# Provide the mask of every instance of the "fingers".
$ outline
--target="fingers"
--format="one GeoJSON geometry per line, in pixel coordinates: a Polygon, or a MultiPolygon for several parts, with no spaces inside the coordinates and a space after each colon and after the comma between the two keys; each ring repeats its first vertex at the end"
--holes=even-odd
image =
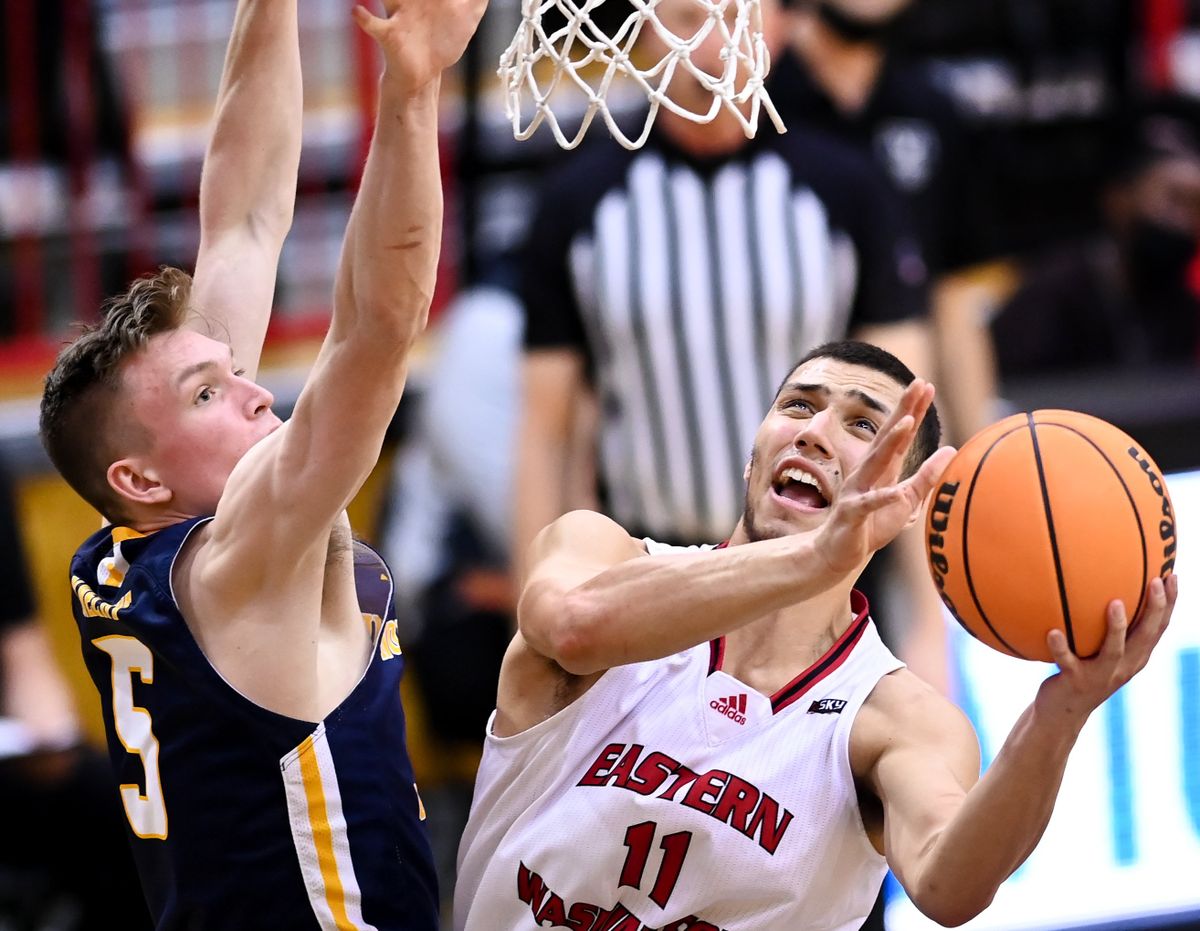
{"type": "Polygon", "coordinates": [[[1119,600],[1114,600],[1109,604],[1107,612],[1107,631],[1098,655],[1115,663],[1119,661],[1125,651],[1127,633],[1129,625],[1127,612],[1124,603],[1119,600]]]}
{"type": "Polygon", "coordinates": [[[934,390],[932,384],[920,378],[915,378],[905,389],[896,407],[881,427],[880,432],[885,432],[895,423],[906,415],[913,416],[918,423],[923,417],[932,401],[934,390]]]}
{"type": "Polygon", "coordinates": [[[946,468],[953,459],[957,452],[957,448],[950,446],[944,446],[936,450],[905,483],[911,485],[919,501],[923,501],[937,484],[946,468]]]}
{"type": "Polygon", "coordinates": [[[880,488],[873,489],[845,499],[839,502],[839,506],[847,518],[852,522],[862,520],[866,515],[901,501],[905,496],[905,488],[899,485],[888,485],[880,488]]]}
{"type": "Polygon", "coordinates": [[[1144,663],[1165,632],[1170,620],[1178,594],[1178,576],[1172,575],[1165,580],[1158,578],[1153,579],[1148,586],[1146,602],[1142,612],[1129,635],[1129,649],[1140,657],[1144,663]]]}
{"type": "MultiPolygon", "coordinates": [[[[1173,575],[1166,580],[1155,578],[1148,585],[1144,608],[1136,622],[1131,624],[1124,603],[1116,598],[1107,607],[1107,629],[1105,638],[1097,655],[1085,661],[1104,664],[1113,669],[1123,665],[1124,673],[1121,678],[1124,682],[1145,666],[1151,653],[1166,631],[1178,592],[1178,578],[1173,575]]],[[[1064,632],[1056,629],[1047,634],[1046,642],[1054,661],[1066,672],[1079,668],[1081,660],[1070,651],[1064,632]]]]}
{"type": "Polygon", "coordinates": [[[1047,633],[1046,643],[1054,663],[1066,674],[1074,673],[1078,667],[1080,660],[1070,649],[1064,631],[1057,629],[1053,629],[1047,633]]]}
{"type": "Polygon", "coordinates": [[[912,391],[912,404],[910,412],[918,426],[922,422],[929,408],[932,404],[935,394],[935,388],[933,384],[922,379],[915,379],[908,389],[912,391]]]}
{"type": "Polygon", "coordinates": [[[356,5],[352,10],[352,17],[357,25],[366,33],[370,36],[377,37],[380,28],[384,21],[374,15],[362,5],[356,5]]]}
{"type": "Polygon", "coordinates": [[[859,488],[870,488],[882,481],[894,481],[917,432],[918,427],[933,400],[934,390],[932,384],[921,379],[915,379],[905,390],[895,408],[880,428],[875,440],[856,470],[856,477],[859,488]]]}
{"type": "Polygon", "coordinates": [[[915,435],[916,425],[911,415],[904,415],[891,425],[880,430],[869,448],[854,470],[854,474],[859,488],[868,489],[885,480],[894,481],[898,470],[915,435]]]}

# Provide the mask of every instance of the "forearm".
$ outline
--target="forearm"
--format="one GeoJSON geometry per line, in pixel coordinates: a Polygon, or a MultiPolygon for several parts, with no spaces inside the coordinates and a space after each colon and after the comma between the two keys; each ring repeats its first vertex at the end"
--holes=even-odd
{"type": "Polygon", "coordinates": [[[914,901],[927,915],[944,924],[958,924],[976,915],[989,905],[1001,883],[1018,868],[1038,843],[1050,819],[1070,753],[1085,719],[1076,718],[1052,720],[1050,713],[1038,708],[1036,702],[1022,714],[987,772],[967,794],[959,811],[934,841],[913,885],[905,884],[914,901]]]}
{"type": "Polygon", "coordinates": [[[351,326],[366,338],[383,338],[389,345],[406,349],[425,326],[434,288],[441,240],[443,207],[437,137],[438,80],[410,93],[385,74],[381,81],[375,132],[346,234],[335,296],[333,330],[345,336],[351,326]]]}
{"type": "Polygon", "coordinates": [[[581,354],[574,349],[526,351],[522,358],[520,410],[515,448],[516,461],[513,473],[514,516],[511,545],[514,576],[519,588],[525,581],[533,542],[541,531],[566,511],[586,506],[578,498],[576,487],[587,464],[581,461],[581,455],[594,455],[594,420],[581,423],[579,416],[583,366],[581,354]]]}
{"type": "MultiPolygon", "coordinates": [[[[727,633],[784,608],[820,594],[839,581],[816,553],[812,534],[799,534],[720,549],[627,559],[567,590],[558,582],[532,581],[525,589],[519,611],[522,632],[531,646],[574,674],[586,675],[619,665],[663,657],[727,633]]],[[[557,523],[547,534],[561,532],[557,523]]],[[[631,549],[636,543],[626,538],[631,549]]]]}
{"type": "Polygon", "coordinates": [[[4,685],[0,707],[0,715],[11,716],[25,725],[40,743],[48,745],[64,745],[78,739],[79,727],[72,695],[54,657],[44,630],[34,620],[0,631],[0,683],[4,685]]]}
{"type": "Polygon", "coordinates": [[[241,0],[236,12],[215,107],[214,127],[204,161],[200,187],[201,238],[196,267],[196,304],[221,338],[228,336],[238,365],[254,378],[271,310],[279,252],[292,223],[302,136],[303,100],[296,0],[241,0]]]}
{"type": "Polygon", "coordinates": [[[207,150],[201,184],[201,220],[203,233],[208,234],[254,222],[256,233],[282,240],[291,223],[301,145],[303,101],[296,0],[240,0],[237,10],[218,93],[213,133],[207,150]]]}
{"type": "Polygon", "coordinates": [[[514,498],[512,552],[513,575],[518,586],[523,582],[528,566],[529,553],[534,540],[543,529],[564,512],[564,491],[563,476],[564,456],[562,444],[557,444],[529,429],[520,431],[514,474],[514,498]]]}
{"type": "Polygon", "coordinates": [[[997,373],[990,332],[984,320],[988,297],[984,289],[965,280],[959,275],[942,280],[934,290],[934,311],[936,322],[939,379],[945,399],[947,430],[952,442],[961,444],[993,420],[993,407],[996,396],[997,373]]]}

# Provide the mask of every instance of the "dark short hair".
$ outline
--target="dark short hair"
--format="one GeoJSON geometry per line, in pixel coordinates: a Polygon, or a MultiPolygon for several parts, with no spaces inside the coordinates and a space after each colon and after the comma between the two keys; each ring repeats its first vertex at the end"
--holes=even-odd
{"type": "Polygon", "coordinates": [[[1195,100],[1179,94],[1161,94],[1129,103],[1110,119],[1106,132],[1104,152],[1100,164],[1108,183],[1120,186],[1134,182],[1162,161],[1179,159],[1200,163],[1200,107],[1195,100]]]}
{"type": "MultiPolygon", "coordinates": [[[[878,371],[894,380],[902,387],[907,387],[915,378],[913,372],[894,355],[872,344],[851,340],[843,340],[824,343],[809,351],[794,364],[777,388],[775,395],[776,399],[798,368],[814,359],[825,358],[878,371]]],[[[929,456],[937,450],[941,437],[941,423],[935,404],[931,404],[918,430],[912,446],[902,468],[903,478],[912,475],[929,456]]]]}
{"type": "Polygon", "coordinates": [[[39,435],[50,460],[69,485],[111,522],[123,521],[123,503],[107,481],[108,467],[126,452],[121,448],[141,425],[116,422],[113,416],[122,388],[121,365],[145,346],[153,336],[180,328],[187,316],[193,279],[181,269],[163,266],[156,274],[137,279],[126,292],[106,302],[99,325],[84,326],[82,334],[61,351],[45,379],[40,408],[39,435]]]}

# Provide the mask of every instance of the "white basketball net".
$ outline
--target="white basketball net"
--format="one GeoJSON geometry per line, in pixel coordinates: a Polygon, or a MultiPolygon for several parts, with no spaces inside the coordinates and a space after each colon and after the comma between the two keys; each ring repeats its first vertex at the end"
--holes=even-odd
{"type": "Polygon", "coordinates": [[[611,134],[629,150],[643,146],[661,106],[696,123],[710,123],[724,107],[738,118],[748,138],[756,133],[760,108],[764,108],[779,132],[786,131],[763,85],[769,66],[769,56],[762,38],[760,0],[692,0],[708,14],[705,24],[691,37],[679,37],[666,28],[654,13],[661,0],[627,0],[634,10],[610,38],[588,15],[606,0],[522,0],[522,21],[511,44],[501,57],[499,73],[504,83],[506,112],[518,140],[528,139],[543,121],[548,123],[559,145],[569,150],[580,143],[597,112],[602,116],[611,134]],[[617,123],[609,107],[608,94],[616,78],[628,78],[647,96],[650,105],[639,134],[628,136],[617,123]],[[668,97],[671,83],[679,68],[691,73],[713,97],[710,107],[700,112],[680,105],[668,97]],[[550,106],[557,90],[570,97],[572,89],[584,96],[586,108],[574,136],[567,136],[550,106]],[[713,76],[693,65],[689,55],[716,29],[723,44],[721,75],[713,76]],[[659,61],[634,64],[634,47],[645,28],[654,28],[668,51],[659,61]],[[566,19],[565,25],[548,35],[543,28],[543,17],[553,10],[566,19]],[[524,100],[527,93],[533,106],[531,116],[524,100]],[[731,8],[734,14],[731,24],[726,18],[731,8]]]}

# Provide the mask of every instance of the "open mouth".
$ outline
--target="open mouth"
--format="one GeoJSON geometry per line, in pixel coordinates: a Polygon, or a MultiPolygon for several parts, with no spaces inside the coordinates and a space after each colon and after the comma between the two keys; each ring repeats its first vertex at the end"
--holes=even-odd
{"type": "Polygon", "coordinates": [[[795,468],[789,468],[780,473],[772,485],[774,492],[780,497],[810,509],[822,509],[829,507],[829,501],[821,490],[816,478],[808,472],[795,468]]]}

